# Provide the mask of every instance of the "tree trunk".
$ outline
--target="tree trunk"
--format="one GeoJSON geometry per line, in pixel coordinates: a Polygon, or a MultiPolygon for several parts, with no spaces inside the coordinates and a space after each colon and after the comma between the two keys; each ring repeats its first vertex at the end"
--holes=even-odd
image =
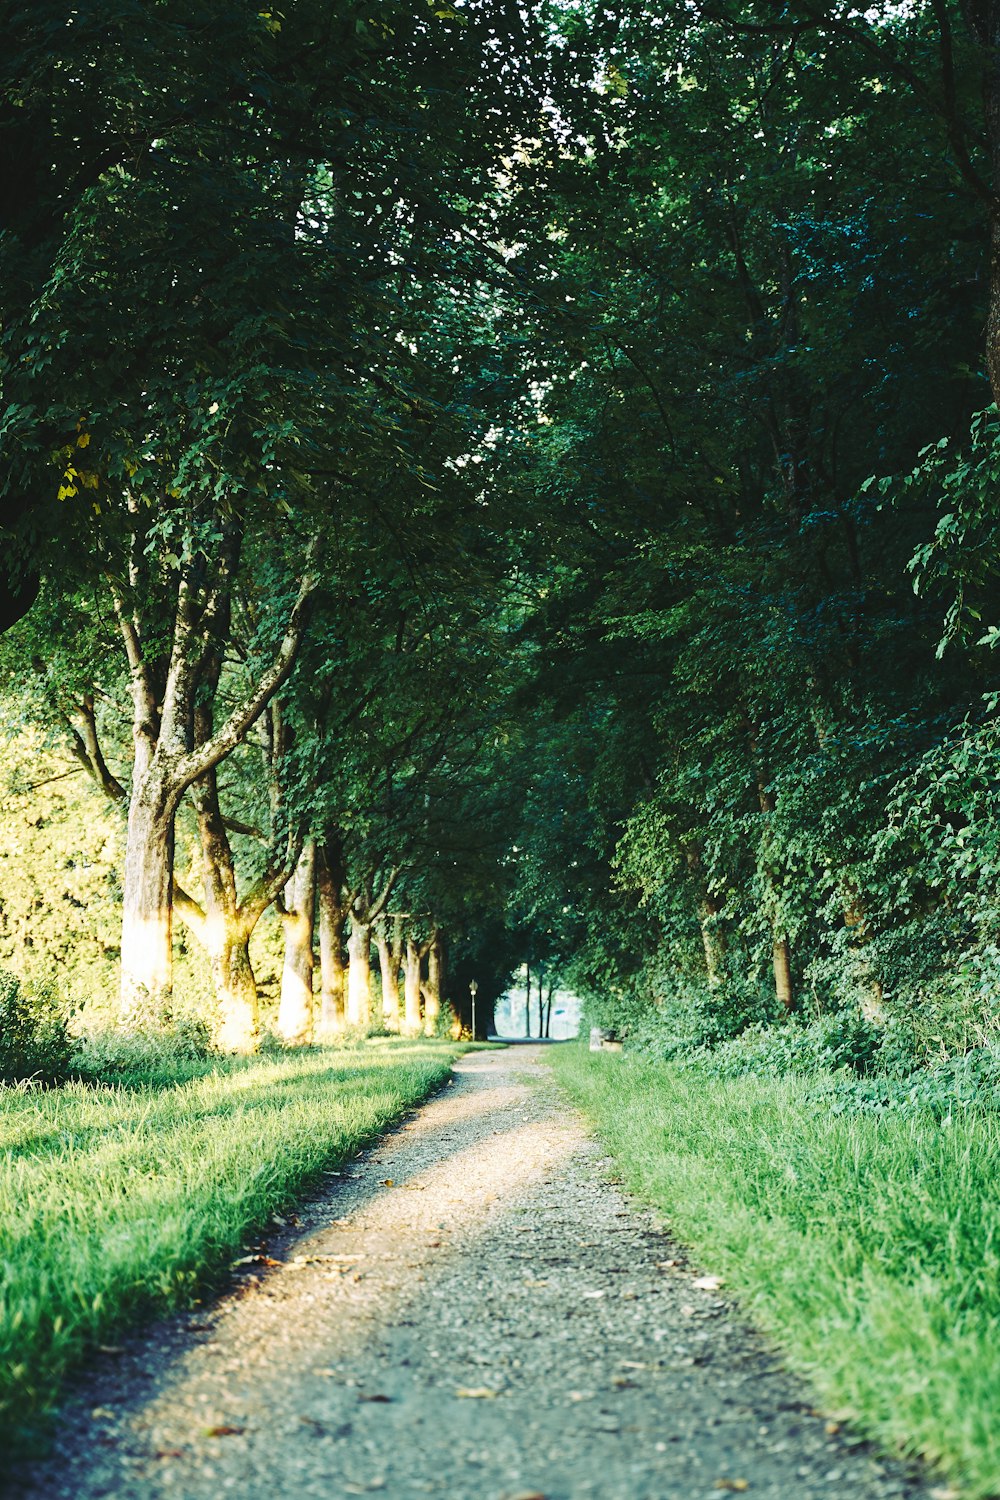
{"type": "Polygon", "coordinates": [[[285,948],[278,1015],[276,1028],[279,1035],[288,1042],[303,1044],[311,1041],[313,1026],[313,984],[314,962],[313,950],[316,873],[315,842],[309,839],[304,846],[295,871],[286,888],[285,908],[282,914],[285,948]]]}
{"type": "Polygon", "coordinates": [[[526,1039],[530,1039],[531,1035],[531,1013],[530,1009],[531,999],[531,974],[530,965],[526,964],[526,1004],[525,1016],[526,1028],[525,1035],[526,1039]]]}
{"type": "Polygon", "coordinates": [[[371,925],[362,921],[356,914],[351,916],[351,929],[348,941],[347,1026],[369,1029],[371,1025],[371,967],[370,963],[371,925]]]}
{"type": "Polygon", "coordinates": [[[421,1028],[421,950],[415,939],[408,939],[406,943],[404,966],[404,1033],[409,1036],[419,1035],[421,1028]]]}
{"type": "Polygon", "coordinates": [[[242,922],[226,922],[220,951],[210,954],[218,1008],[218,1017],[214,1040],[217,1047],[226,1052],[249,1053],[256,1050],[259,1040],[259,1004],[257,988],[249,953],[249,933],[242,922]]]}
{"type": "Polygon", "coordinates": [[[425,999],[424,1031],[427,1036],[436,1035],[441,1012],[444,958],[442,940],[436,932],[432,939],[428,952],[428,975],[424,993],[425,999]]]}
{"type": "Polygon", "coordinates": [[[789,941],[786,936],[780,936],[776,933],[773,938],[773,966],[776,998],[786,1012],[790,1012],[794,1004],[794,995],[791,966],[791,953],[789,941]]]}
{"type": "Polygon", "coordinates": [[[399,987],[400,953],[398,944],[391,941],[381,922],[376,929],[376,943],[379,957],[382,992],[382,1007],[384,1024],[390,1031],[398,1031],[400,1027],[400,992],[399,987]]]}
{"type": "Polygon", "coordinates": [[[706,974],[709,986],[714,989],[720,986],[722,982],[726,948],[725,940],[716,923],[720,907],[706,895],[699,904],[698,916],[706,967],[706,974]]]}
{"type": "Polygon", "coordinates": [[[345,1006],[345,970],[343,948],[343,937],[346,915],[337,878],[325,848],[317,869],[320,946],[321,989],[320,1030],[323,1035],[334,1035],[343,1031],[346,1023],[345,1006]]]}
{"type": "Polygon", "coordinates": [[[544,1028],[544,1036],[548,1039],[550,1035],[551,1017],[553,996],[555,988],[555,981],[550,981],[547,995],[544,1028]]]}
{"type": "MultiPolygon", "coordinates": [[[[790,942],[786,934],[780,931],[775,910],[776,900],[772,897],[772,909],[768,915],[772,931],[772,956],[776,999],[787,1014],[794,1008],[795,999],[792,977],[790,942]]],[[[768,818],[775,812],[775,801],[758,754],[758,735],[748,718],[746,725],[753,763],[760,810],[768,818]]],[[[767,868],[766,874],[773,893],[778,887],[777,872],[772,868],[767,868]]]]}
{"type": "Polygon", "coordinates": [[[128,1025],[169,1022],[172,985],[172,902],[174,850],[174,804],[158,778],[136,772],[130,801],[125,859],[121,949],[120,1017],[128,1025]]]}

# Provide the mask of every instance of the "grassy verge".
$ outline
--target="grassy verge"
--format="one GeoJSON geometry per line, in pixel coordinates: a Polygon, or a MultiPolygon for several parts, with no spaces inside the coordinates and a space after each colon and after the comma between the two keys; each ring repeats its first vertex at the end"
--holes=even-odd
{"type": "Polygon", "coordinates": [[[553,1050],[556,1074],[593,1123],[615,1157],[630,1188],[662,1209],[674,1235],[693,1248],[701,1265],[720,1274],[783,1346],[792,1365],[808,1373],[824,1401],[885,1444],[940,1462],[971,1497],[1000,1494],[1000,1120],[992,1113],[970,1111],[943,1125],[928,1115],[835,1115],[809,1097],[807,1079],[719,1079],[664,1064],[565,1047],[553,1050]]]}
{"type": "Polygon", "coordinates": [[[344,1051],[320,1050],[285,1057],[216,1061],[210,1068],[178,1066],[179,1081],[102,1089],[79,1081],[53,1091],[0,1089],[0,1437],[26,1442],[52,1404],[64,1374],[94,1344],[127,1321],[181,1304],[239,1253],[247,1231],[293,1200],[325,1167],[333,1167],[440,1083],[460,1049],[451,1043],[379,1043],[344,1051]]]}

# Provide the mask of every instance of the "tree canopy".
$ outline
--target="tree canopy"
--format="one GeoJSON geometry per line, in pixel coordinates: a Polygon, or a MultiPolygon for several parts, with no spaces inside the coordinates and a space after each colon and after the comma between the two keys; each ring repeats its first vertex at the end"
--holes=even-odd
{"type": "Polygon", "coordinates": [[[938,1],[855,12],[836,3],[517,7],[506,0],[386,0],[262,9],[242,4],[45,4],[15,7],[0,77],[0,203],[3,701],[12,732],[83,769],[121,828],[121,1014],[130,1025],[174,1015],[175,912],[206,956],[223,1045],[254,1046],[262,1024],[249,944],[259,924],[284,940],[278,1030],[291,1041],[358,1023],[435,1027],[450,1005],[468,1023],[470,980],[481,983],[480,1020],[525,960],[578,990],[604,1023],[695,1045],[802,1012],[857,1009],[878,1025],[897,1012],[954,1035],[985,1023],[997,965],[996,418],[999,310],[995,166],[1000,150],[993,9],[938,1]]]}

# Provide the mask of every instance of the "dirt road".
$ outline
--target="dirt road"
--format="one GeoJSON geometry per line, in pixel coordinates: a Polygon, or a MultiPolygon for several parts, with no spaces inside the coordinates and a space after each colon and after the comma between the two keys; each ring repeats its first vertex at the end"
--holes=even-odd
{"type": "Polygon", "coordinates": [[[762,1500],[880,1500],[931,1495],[931,1481],[874,1453],[811,1409],[813,1400],[717,1289],[705,1286],[649,1215],[624,1197],[600,1148],[554,1089],[539,1047],[469,1055],[456,1068],[454,1082],[302,1210],[300,1225],[277,1228],[266,1249],[276,1265],[247,1261],[233,1290],[209,1306],[162,1324],[106,1354],[69,1397],[52,1458],[21,1475],[9,1492],[20,1497],[175,1497],[179,1500],[374,1495],[399,1500],[445,1495],[451,1500],[688,1500],[744,1490],[762,1500]]]}

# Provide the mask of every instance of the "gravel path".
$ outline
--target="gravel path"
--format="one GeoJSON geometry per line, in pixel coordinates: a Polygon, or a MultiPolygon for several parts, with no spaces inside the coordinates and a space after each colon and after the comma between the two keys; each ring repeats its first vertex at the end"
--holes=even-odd
{"type": "Polygon", "coordinates": [[[555,1091],[539,1047],[467,1055],[456,1067],[454,1083],[350,1168],[266,1245],[274,1266],[248,1261],[231,1291],[206,1309],[171,1320],[103,1355],[67,1401],[53,1456],[20,1475],[8,1492],[25,1500],[109,1496],[203,1500],[376,1494],[394,1500],[446,1495],[451,1500],[683,1500],[745,1490],[762,1500],[884,1500],[935,1494],[915,1471],[886,1460],[811,1409],[809,1394],[717,1291],[700,1287],[676,1246],[614,1184],[611,1165],[555,1091]]]}

